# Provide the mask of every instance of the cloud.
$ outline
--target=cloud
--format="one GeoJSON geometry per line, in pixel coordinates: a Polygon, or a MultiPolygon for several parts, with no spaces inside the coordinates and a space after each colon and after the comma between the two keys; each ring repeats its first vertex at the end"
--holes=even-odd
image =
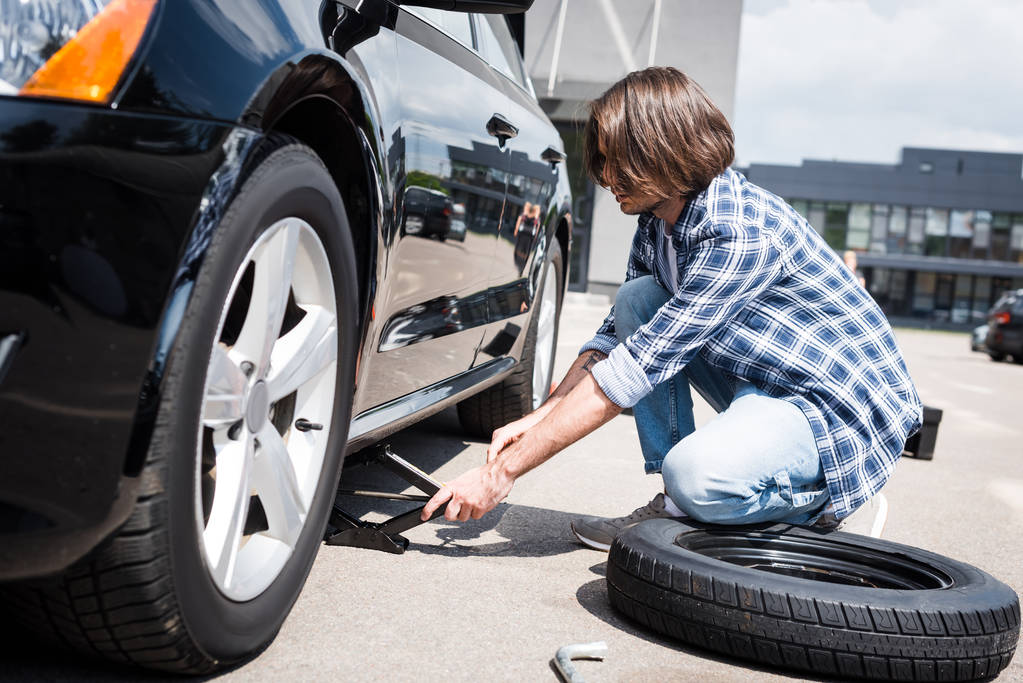
{"type": "Polygon", "coordinates": [[[893,162],[904,145],[1023,152],[1023,54],[1016,35],[1023,20],[1023,4],[1013,0],[989,0],[984,3],[941,0],[891,2],[887,0],[746,0],[741,34],[735,121],[738,161],[796,163],[805,158],[893,162]]]}

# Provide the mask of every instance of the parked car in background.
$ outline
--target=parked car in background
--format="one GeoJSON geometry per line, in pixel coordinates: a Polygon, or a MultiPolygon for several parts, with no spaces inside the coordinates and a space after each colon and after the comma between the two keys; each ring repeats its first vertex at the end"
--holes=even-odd
{"type": "Polygon", "coordinates": [[[1017,363],[1023,363],[1023,289],[1008,291],[996,302],[988,314],[988,329],[985,341],[986,351],[993,360],[1000,361],[1010,357],[1017,363]]]}
{"type": "Polygon", "coordinates": [[[456,403],[466,430],[480,436],[536,407],[548,394],[571,237],[571,202],[560,136],[540,107],[521,61],[522,17],[474,12],[522,12],[531,0],[447,1],[443,12],[435,0],[18,0],[0,2],[0,416],[0,601],[55,641],[115,660],[172,671],[205,674],[243,660],[272,640],[299,594],[322,539],[344,456],[456,403]],[[424,239],[408,229],[417,214],[425,231],[436,213],[458,242],[424,239]],[[540,206],[540,224],[525,247],[515,224],[526,206],[540,206]]]}
{"type": "Polygon", "coordinates": [[[989,329],[989,325],[985,323],[985,324],[975,327],[971,334],[971,350],[977,352],[982,352],[986,351],[985,341],[989,329]]]}

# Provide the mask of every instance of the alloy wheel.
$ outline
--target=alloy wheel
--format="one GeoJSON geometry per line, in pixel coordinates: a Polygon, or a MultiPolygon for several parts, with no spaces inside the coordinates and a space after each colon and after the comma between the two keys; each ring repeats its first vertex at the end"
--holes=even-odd
{"type": "Polygon", "coordinates": [[[195,509],[202,555],[212,581],[227,598],[242,601],[259,596],[281,572],[300,539],[323,468],[335,400],[338,335],[335,292],[329,262],[322,241],[306,221],[292,217],[279,220],[263,232],[242,261],[222,309],[209,360],[203,396],[197,452],[195,509]]]}
{"type": "Polygon", "coordinates": [[[557,274],[553,264],[548,262],[545,269],[544,284],[539,299],[539,307],[532,381],[532,410],[538,408],[549,395],[554,356],[554,346],[556,326],[557,300],[557,274]]]}

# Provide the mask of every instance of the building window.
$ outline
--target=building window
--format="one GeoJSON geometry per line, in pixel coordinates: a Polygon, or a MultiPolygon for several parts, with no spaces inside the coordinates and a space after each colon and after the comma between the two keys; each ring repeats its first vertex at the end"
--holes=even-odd
{"type": "Polygon", "coordinates": [[[954,210],[950,213],[949,232],[949,256],[957,258],[970,258],[975,232],[975,211],[954,210]]]}
{"type": "Polygon", "coordinates": [[[793,209],[798,213],[806,219],[808,215],[808,202],[805,200],[796,199],[792,199],[787,201],[793,209]]]}
{"type": "Polygon", "coordinates": [[[826,215],[823,235],[827,243],[836,251],[841,251],[845,249],[849,215],[849,204],[845,203],[828,203],[826,206],[826,215]]]}
{"type": "Polygon", "coordinates": [[[908,223],[906,253],[911,254],[922,254],[924,250],[924,230],[926,219],[926,210],[922,207],[914,207],[910,210],[908,223]]]}
{"type": "Polygon", "coordinates": [[[868,290],[879,304],[888,296],[890,284],[890,276],[891,272],[888,268],[876,267],[872,269],[870,281],[868,285],[868,290]]]}
{"type": "Polygon", "coordinates": [[[811,225],[818,233],[823,234],[826,218],[826,209],[824,204],[819,202],[811,202],[809,205],[809,211],[808,220],[811,225]]]}
{"type": "Polygon", "coordinates": [[[850,205],[848,220],[848,229],[845,248],[860,251],[866,251],[870,243],[871,223],[871,205],[866,203],[854,203],[850,205]]]}
{"type": "Polygon", "coordinates": [[[864,268],[867,285],[867,289],[881,310],[888,316],[900,316],[909,315],[907,286],[910,280],[910,272],[905,270],[896,270],[878,267],[864,268]]]}
{"type": "Polygon", "coordinates": [[[886,239],[888,227],[889,207],[887,204],[874,204],[872,210],[870,234],[870,242],[869,251],[877,253],[886,253],[886,239]]]}
{"type": "Polygon", "coordinates": [[[904,206],[891,206],[888,228],[888,234],[886,242],[887,247],[886,251],[891,254],[900,254],[905,253],[906,249],[907,221],[907,208],[904,206]]]}
{"type": "Polygon", "coordinates": [[[1001,213],[994,213],[992,216],[991,231],[991,259],[1001,261],[1009,261],[1010,228],[1011,218],[1009,214],[1001,213]]]}
{"type": "Polygon", "coordinates": [[[991,305],[991,278],[986,276],[977,276],[975,280],[973,294],[973,301],[971,311],[971,317],[973,321],[983,321],[986,317],[987,312],[991,305]]]}
{"type": "Polygon", "coordinates": [[[917,272],[913,298],[912,313],[919,316],[928,316],[934,311],[936,280],[936,274],[932,272],[917,272]]]}
{"type": "Polygon", "coordinates": [[[934,309],[932,315],[933,319],[941,321],[949,321],[951,312],[953,297],[953,292],[955,276],[949,273],[939,273],[936,278],[934,301],[934,309]]]}
{"type": "Polygon", "coordinates": [[[934,172],[934,166],[932,162],[928,162],[924,161],[919,163],[919,173],[930,174],[934,172]]]}
{"type": "Polygon", "coordinates": [[[987,259],[989,256],[989,250],[991,239],[991,227],[992,215],[990,211],[982,210],[978,210],[974,212],[974,233],[972,246],[971,257],[977,259],[987,259]]]}
{"type": "Polygon", "coordinates": [[[942,256],[946,255],[949,216],[949,210],[943,209],[927,208],[926,213],[925,238],[925,254],[929,256],[942,256]]]}
{"type": "Polygon", "coordinates": [[[956,274],[954,296],[951,315],[951,320],[955,323],[967,323],[970,319],[971,289],[972,281],[973,277],[969,274],[956,274]]]}
{"type": "Polygon", "coordinates": [[[1012,224],[1010,236],[1010,249],[1009,260],[1019,263],[1023,263],[1023,214],[1015,214],[1012,219],[1012,224]]]}
{"type": "Polygon", "coordinates": [[[890,289],[889,294],[889,309],[892,314],[901,315],[906,315],[908,311],[909,295],[908,291],[910,279],[908,270],[896,270],[892,272],[890,289]]]}

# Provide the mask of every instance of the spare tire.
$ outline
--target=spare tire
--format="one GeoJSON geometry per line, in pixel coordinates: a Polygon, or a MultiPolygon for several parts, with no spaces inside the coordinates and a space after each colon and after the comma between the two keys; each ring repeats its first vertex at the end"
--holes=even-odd
{"type": "Polygon", "coordinates": [[[643,522],[620,533],[611,547],[607,569],[607,586],[611,604],[626,616],[666,636],[727,655],[820,675],[881,680],[960,681],[992,677],[1007,666],[1017,646],[1020,628],[1020,605],[1014,590],[976,567],[917,548],[843,532],[828,533],[785,524],[730,527],[703,525],[689,520],[657,519],[643,522]]]}

